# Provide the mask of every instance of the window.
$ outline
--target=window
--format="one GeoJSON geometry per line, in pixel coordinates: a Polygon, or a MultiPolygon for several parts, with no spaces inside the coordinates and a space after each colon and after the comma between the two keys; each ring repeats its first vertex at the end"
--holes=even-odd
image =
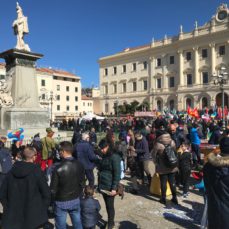
{"type": "Polygon", "coordinates": [[[123,83],[123,93],[127,92],[126,91],[126,83],[123,83]]]}
{"type": "Polygon", "coordinates": [[[126,65],[123,65],[123,73],[126,73],[126,65]]]}
{"type": "Polygon", "coordinates": [[[43,99],[41,100],[45,100],[46,98],[45,94],[42,94],[41,98],[43,99]]]}
{"type": "Polygon", "coordinates": [[[45,86],[45,80],[41,80],[41,86],[45,86]]]}
{"type": "Polygon", "coordinates": [[[147,84],[147,80],[144,80],[143,83],[143,90],[147,90],[148,85],[147,84]]]}
{"type": "Polygon", "coordinates": [[[157,80],[157,88],[161,88],[162,84],[161,86],[161,78],[160,78],[158,79],[157,80]]]}
{"type": "Polygon", "coordinates": [[[76,82],[76,79],[72,79],[72,82],[76,82]]]}
{"type": "Polygon", "coordinates": [[[137,67],[136,63],[133,63],[132,68],[133,66],[133,71],[136,71],[136,65],[137,67]]]}
{"type": "Polygon", "coordinates": [[[90,105],[90,103],[88,103],[88,108],[90,105]]]}
{"type": "Polygon", "coordinates": [[[75,106],[75,111],[78,111],[78,106],[75,106]]]}
{"type": "Polygon", "coordinates": [[[107,94],[108,94],[108,85],[105,85],[104,88],[104,93],[107,94]]]}
{"type": "Polygon", "coordinates": [[[60,95],[56,95],[58,96],[56,97],[59,102],[60,99],[60,95]]]}
{"type": "Polygon", "coordinates": [[[66,106],[66,110],[69,111],[70,107],[69,109],[69,106],[66,106]]]}
{"type": "Polygon", "coordinates": [[[60,85],[57,85],[57,91],[60,91],[60,85]]]}
{"type": "Polygon", "coordinates": [[[202,75],[203,79],[202,77],[203,81],[203,84],[208,84],[208,72],[203,72],[202,75]]]}
{"type": "Polygon", "coordinates": [[[1,80],[5,79],[5,75],[0,75],[0,80],[1,80]]]}
{"type": "Polygon", "coordinates": [[[60,111],[60,105],[57,105],[57,111],[60,111]]]}
{"type": "Polygon", "coordinates": [[[107,76],[108,74],[108,69],[106,67],[104,70],[104,75],[107,76]]]}
{"type": "Polygon", "coordinates": [[[169,80],[169,87],[171,88],[175,87],[175,78],[174,77],[170,77],[169,80]]]}
{"type": "Polygon", "coordinates": [[[219,46],[219,55],[221,56],[225,55],[225,46],[219,46]]]}
{"type": "Polygon", "coordinates": [[[83,102],[83,106],[85,106],[85,102],[83,102]]]}
{"type": "Polygon", "coordinates": [[[161,58],[157,58],[157,67],[161,66],[161,58]]]}
{"type": "Polygon", "coordinates": [[[115,95],[117,92],[117,84],[114,84],[113,87],[113,91],[115,95]]]}
{"type": "Polygon", "coordinates": [[[69,101],[69,96],[66,96],[66,101],[69,101]]]}
{"type": "Polygon", "coordinates": [[[105,113],[108,113],[109,108],[109,104],[107,102],[105,105],[105,113]]]}
{"type": "Polygon", "coordinates": [[[187,85],[192,85],[192,74],[187,74],[187,85]]]}
{"type": "Polygon", "coordinates": [[[208,99],[205,97],[203,97],[202,100],[202,109],[206,108],[207,106],[208,108],[208,99]]]}
{"type": "Polygon", "coordinates": [[[202,58],[207,58],[208,56],[208,50],[206,49],[202,49],[202,58]]]}
{"type": "Polygon", "coordinates": [[[175,63],[175,59],[174,56],[170,56],[170,64],[174,64],[175,63]]]}
{"type": "Polygon", "coordinates": [[[69,80],[65,77],[63,78],[64,80],[65,81],[69,80]]]}
{"type": "Polygon", "coordinates": [[[133,82],[133,91],[136,92],[137,90],[137,82],[133,82]]]}
{"type": "Polygon", "coordinates": [[[77,103],[78,99],[78,96],[75,96],[75,100],[77,103]]]}
{"type": "Polygon", "coordinates": [[[69,86],[66,86],[66,91],[69,91],[69,86]]]}
{"type": "Polygon", "coordinates": [[[53,76],[53,79],[57,80],[59,78],[57,76],[53,76]]]}
{"type": "Polygon", "coordinates": [[[147,61],[144,61],[143,64],[143,69],[146,70],[147,69],[147,65],[148,65],[147,61]]]}
{"type": "Polygon", "coordinates": [[[117,73],[117,67],[114,67],[113,70],[114,75],[118,74],[117,73]]]}
{"type": "Polygon", "coordinates": [[[78,92],[78,87],[75,87],[75,92],[78,92]]]}
{"type": "Polygon", "coordinates": [[[186,60],[189,61],[193,58],[192,57],[191,52],[186,52],[186,60]]]}

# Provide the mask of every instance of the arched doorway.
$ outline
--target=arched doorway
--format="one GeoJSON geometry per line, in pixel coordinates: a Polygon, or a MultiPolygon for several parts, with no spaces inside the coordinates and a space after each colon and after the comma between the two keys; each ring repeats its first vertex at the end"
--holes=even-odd
{"type": "Polygon", "coordinates": [[[206,108],[207,106],[208,108],[208,99],[205,97],[203,97],[202,100],[202,109],[206,108]]]}
{"type": "Polygon", "coordinates": [[[193,103],[191,98],[187,98],[186,101],[186,109],[189,107],[193,108],[193,103]]]}
{"type": "Polygon", "coordinates": [[[169,103],[169,110],[172,111],[173,111],[175,107],[175,103],[174,100],[170,100],[169,103]]]}
{"type": "MultiPolygon", "coordinates": [[[[220,93],[216,95],[216,105],[217,107],[221,107],[222,105],[222,93],[220,93]]],[[[228,107],[228,97],[227,93],[224,93],[224,105],[228,107]]]]}
{"type": "Polygon", "coordinates": [[[163,101],[159,100],[157,102],[157,110],[160,111],[162,110],[162,102],[163,101]]]}

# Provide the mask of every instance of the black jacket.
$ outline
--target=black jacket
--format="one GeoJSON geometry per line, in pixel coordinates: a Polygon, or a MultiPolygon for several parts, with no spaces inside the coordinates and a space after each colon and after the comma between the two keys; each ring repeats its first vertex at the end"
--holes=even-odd
{"type": "Polygon", "coordinates": [[[179,170],[186,171],[191,171],[192,161],[192,156],[191,152],[184,152],[182,153],[178,153],[178,160],[179,166],[179,170]]]}
{"type": "Polygon", "coordinates": [[[4,181],[0,190],[0,199],[3,206],[3,210],[2,227],[5,229],[33,229],[47,222],[48,218],[47,211],[50,201],[50,192],[44,175],[40,168],[36,165],[31,163],[21,161],[15,163],[12,169],[7,175],[4,181]]]}
{"type": "Polygon", "coordinates": [[[52,176],[50,188],[51,188],[51,192],[53,200],[58,201],[66,201],[76,199],[79,197],[82,192],[84,180],[84,170],[82,165],[76,160],[72,158],[68,158],[70,159],[64,159],[54,170],[52,176]]]}
{"type": "Polygon", "coordinates": [[[217,157],[214,153],[208,155],[208,161],[204,167],[204,180],[206,191],[208,202],[208,229],[228,229],[229,221],[229,156],[221,157],[217,157]]]}
{"type": "Polygon", "coordinates": [[[98,200],[97,200],[92,197],[87,197],[89,198],[82,199],[81,202],[81,218],[83,227],[87,228],[91,228],[96,225],[99,219],[99,212],[101,208],[101,207],[98,200]]]}

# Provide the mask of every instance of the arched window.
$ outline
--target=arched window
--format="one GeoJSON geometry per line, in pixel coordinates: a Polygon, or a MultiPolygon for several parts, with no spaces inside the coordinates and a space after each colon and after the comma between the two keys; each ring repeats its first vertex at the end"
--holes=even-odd
{"type": "Polygon", "coordinates": [[[162,110],[162,103],[159,99],[157,102],[157,110],[160,111],[162,110]]]}
{"type": "Polygon", "coordinates": [[[202,100],[202,109],[205,109],[203,108],[208,107],[208,99],[205,97],[203,97],[202,100]]]}
{"type": "Polygon", "coordinates": [[[187,98],[186,101],[186,110],[188,107],[192,107],[192,102],[191,98],[187,98]]]}
{"type": "Polygon", "coordinates": [[[169,107],[170,111],[174,110],[175,106],[175,104],[174,100],[170,100],[169,105],[169,107]]]}

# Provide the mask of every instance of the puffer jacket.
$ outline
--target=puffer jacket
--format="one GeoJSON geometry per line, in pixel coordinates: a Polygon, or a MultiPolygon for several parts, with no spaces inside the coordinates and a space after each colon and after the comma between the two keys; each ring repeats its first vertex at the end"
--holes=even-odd
{"type": "Polygon", "coordinates": [[[211,153],[208,157],[208,161],[205,165],[203,170],[204,174],[204,182],[206,189],[206,193],[208,201],[208,229],[227,229],[229,224],[229,216],[228,218],[229,212],[229,155],[221,157],[211,153]]]}
{"type": "Polygon", "coordinates": [[[156,172],[160,174],[165,174],[174,173],[178,171],[178,169],[177,167],[173,168],[168,167],[165,162],[163,153],[165,148],[165,144],[166,145],[172,144],[171,145],[175,152],[176,151],[176,147],[175,143],[171,138],[170,134],[166,133],[164,133],[157,138],[153,149],[151,153],[152,153],[152,157],[156,165],[156,172]]]}

